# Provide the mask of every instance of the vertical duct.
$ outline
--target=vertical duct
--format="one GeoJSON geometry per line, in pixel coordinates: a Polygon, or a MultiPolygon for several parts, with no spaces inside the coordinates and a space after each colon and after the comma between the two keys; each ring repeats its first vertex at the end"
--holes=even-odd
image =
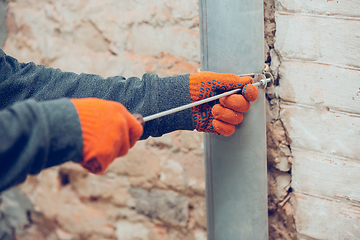
{"type": "MultiPolygon", "coordinates": [[[[265,96],[264,90],[260,90],[258,100],[252,103],[249,111],[244,114],[244,121],[236,127],[236,131],[231,137],[225,137],[209,134],[205,134],[205,161],[208,240],[263,240],[268,239],[267,186],[265,96]]],[[[264,65],[264,37],[263,0],[199,0],[200,13],[201,71],[209,71],[238,74],[251,73],[261,73],[264,65]]]]}
{"type": "Polygon", "coordinates": [[[7,27],[6,23],[7,11],[7,7],[8,1],[6,0],[0,0],[0,48],[2,47],[6,39],[7,35],[7,27]]]}

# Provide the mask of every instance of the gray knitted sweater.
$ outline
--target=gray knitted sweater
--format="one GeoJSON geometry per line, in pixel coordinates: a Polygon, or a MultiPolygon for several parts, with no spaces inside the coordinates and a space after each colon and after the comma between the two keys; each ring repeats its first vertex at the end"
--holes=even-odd
{"type": "MultiPolygon", "coordinates": [[[[23,182],[28,174],[38,174],[42,169],[70,161],[80,162],[82,158],[82,134],[79,119],[75,108],[68,98],[78,98],[93,97],[121,102],[131,113],[139,113],[146,116],[186,104],[191,103],[189,90],[188,75],[183,75],[172,77],[160,78],[155,74],[144,74],[142,79],[133,77],[126,79],[120,76],[105,78],[91,74],[77,74],[30,63],[20,63],[15,59],[7,55],[0,49],[0,192],[16,184],[23,182]]],[[[151,136],[157,137],[169,132],[177,130],[194,130],[191,108],[183,111],[160,118],[146,123],[141,139],[145,139],[151,136]]]]}

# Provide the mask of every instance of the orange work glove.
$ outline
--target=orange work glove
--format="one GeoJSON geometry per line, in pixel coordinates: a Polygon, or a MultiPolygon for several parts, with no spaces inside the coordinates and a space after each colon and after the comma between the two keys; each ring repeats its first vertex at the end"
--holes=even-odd
{"type": "Polygon", "coordinates": [[[93,98],[86,98],[82,99],[71,99],[78,113],[80,121],[83,137],[83,160],[80,164],[86,169],[91,172],[97,174],[103,173],[115,158],[126,155],[129,149],[134,146],[136,142],[141,136],[143,132],[143,127],[129,111],[121,104],[117,102],[110,101],[93,98]]]}
{"type": "Polygon", "coordinates": [[[193,102],[219,94],[233,89],[242,88],[240,92],[242,94],[234,94],[221,98],[220,101],[206,103],[192,108],[194,124],[196,129],[201,132],[208,132],[229,136],[235,132],[235,126],[243,121],[243,112],[245,112],[249,109],[250,105],[249,101],[255,101],[258,96],[258,89],[252,85],[252,79],[250,76],[244,77],[240,77],[233,74],[224,74],[209,72],[198,72],[200,73],[191,74],[189,78],[189,84],[191,101],[193,102]]]}

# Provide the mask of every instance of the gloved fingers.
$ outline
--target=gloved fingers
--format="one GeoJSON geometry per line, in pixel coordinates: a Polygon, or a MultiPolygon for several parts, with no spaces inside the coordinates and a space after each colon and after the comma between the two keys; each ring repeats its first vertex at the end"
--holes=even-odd
{"type": "Polygon", "coordinates": [[[212,122],[213,127],[216,132],[224,136],[228,136],[232,135],[235,131],[235,126],[231,124],[220,121],[216,119],[215,118],[212,122]]]}
{"type": "Polygon", "coordinates": [[[253,79],[249,76],[240,77],[234,74],[224,73],[204,72],[203,73],[203,77],[209,78],[213,81],[213,85],[216,85],[216,89],[222,89],[223,85],[227,85],[227,89],[225,90],[235,89],[241,87],[242,87],[253,82],[253,79]]]}
{"type": "Polygon", "coordinates": [[[221,81],[228,85],[232,87],[231,88],[227,90],[233,89],[237,89],[237,88],[245,86],[245,85],[253,83],[253,81],[252,77],[248,76],[239,77],[239,76],[232,74],[222,74],[224,79],[221,81]]]}
{"type": "MultiPolygon", "coordinates": [[[[108,154],[107,159],[108,163],[106,165],[103,163],[106,169],[115,158],[120,157],[126,155],[130,147],[130,143],[128,131],[129,131],[128,122],[127,118],[129,113],[124,106],[116,102],[112,102],[108,101],[106,106],[108,107],[106,115],[105,119],[109,119],[103,124],[107,124],[102,126],[103,130],[103,134],[107,136],[102,137],[109,146],[106,152],[108,154]]],[[[103,147],[104,151],[106,149],[103,147]]]]}
{"type": "Polygon", "coordinates": [[[222,83],[229,84],[241,84],[245,85],[253,82],[253,79],[249,76],[240,77],[234,74],[226,73],[218,73],[207,71],[203,71],[205,72],[199,72],[191,75],[192,78],[196,78],[200,81],[206,82],[210,82],[213,84],[218,84],[222,83]]]}
{"type": "Polygon", "coordinates": [[[95,157],[85,161],[81,162],[80,165],[84,168],[90,172],[95,174],[99,174],[103,171],[103,167],[101,163],[100,163],[96,157],[95,157]]]}
{"type": "Polygon", "coordinates": [[[237,112],[245,112],[249,110],[250,106],[250,102],[244,98],[245,97],[239,94],[231,94],[233,95],[226,96],[219,99],[222,106],[233,110],[237,112]]]}
{"type": "Polygon", "coordinates": [[[251,102],[256,100],[259,94],[257,87],[255,87],[255,86],[251,84],[247,84],[242,90],[242,94],[247,100],[251,102]]]}
{"type": "Polygon", "coordinates": [[[122,142],[123,143],[119,144],[120,148],[118,153],[116,157],[120,157],[126,155],[129,149],[133,147],[137,141],[141,136],[143,132],[143,128],[141,124],[134,115],[131,114],[123,105],[119,104],[118,103],[116,111],[119,117],[113,120],[117,121],[118,130],[117,133],[122,142]]]}
{"type": "Polygon", "coordinates": [[[202,132],[214,132],[210,130],[213,128],[212,127],[212,125],[211,125],[213,117],[212,118],[211,112],[212,106],[208,103],[206,103],[201,105],[193,107],[192,110],[193,119],[194,127],[197,131],[202,132]]]}
{"type": "Polygon", "coordinates": [[[113,150],[115,153],[113,160],[116,158],[124,156],[127,154],[130,148],[130,142],[129,129],[127,121],[118,121],[118,128],[115,132],[115,134],[118,134],[118,137],[115,139],[114,144],[114,148],[113,150]]]}
{"type": "Polygon", "coordinates": [[[250,76],[240,77],[234,74],[223,73],[205,72],[198,72],[200,73],[191,74],[189,77],[189,88],[191,100],[193,102],[202,99],[210,97],[219,93],[228,91],[234,89],[240,88],[244,88],[248,84],[252,83],[253,79],[250,76]]]}
{"type": "Polygon", "coordinates": [[[229,124],[236,125],[242,122],[243,118],[243,114],[240,112],[234,111],[228,108],[226,108],[219,104],[217,104],[213,106],[212,111],[213,118],[229,124]]]}

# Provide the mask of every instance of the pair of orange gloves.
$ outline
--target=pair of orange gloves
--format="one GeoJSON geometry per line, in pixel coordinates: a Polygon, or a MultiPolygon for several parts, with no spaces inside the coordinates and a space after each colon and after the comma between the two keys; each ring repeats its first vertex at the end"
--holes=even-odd
{"type": "MultiPolygon", "coordinates": [[[[140,122],[121,104],[117,102],[110,101],[93,98],[87,98],[83,99],[71,99],[78,113],[80,121],[83,137],[83,160],[81,164],[84,168],[93,173],[99,174],[103,173],[115,158],[126,155],[129,149],[134,146],[136,142],[141,136],[143,132],[143,128],[140,122]]],[[[255,101],[258,95],[258,91],[256,87],[252,85],[252,77],[240,77],[233,74],[222,74],[210,72],[200,72],[189,76],[189,87],[191,102],[194,102],[233,89],[241,88],[241,94],[235,94],[221,98],[219,103],[211,102],[201,105],[192,108],[194,125],[197,130],[203,132],[209,132],[229,136],[235,132],[235,125],[239,124],[243,119],[242,113],[247,111],[250,106],[249,101],[255,101]]]]}

